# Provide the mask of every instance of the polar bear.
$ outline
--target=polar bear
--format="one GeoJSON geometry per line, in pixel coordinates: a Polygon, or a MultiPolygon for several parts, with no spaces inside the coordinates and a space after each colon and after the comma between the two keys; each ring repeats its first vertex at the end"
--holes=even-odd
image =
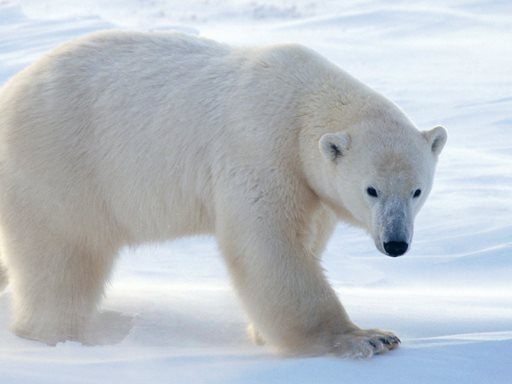
{"type": "Polygon", "coordinates": [[[12,289],[12,329],[20,336],[52,344],[64,340],[84,340],[120,247],[196,234],[214,234],[232,277],[233,284],[250,318],[253,337],[286,354],[305,355],[371,356],[398,347],[399,339],[388,331],[361,329],[351,321],[323,273],[319,259],[338,219],[366,228],[380,251],[394,257],[407,252],[413,233],[413,219],[431,190],[435,164],[447,138],[441,126],[421,133],[395,105],[308,48],[293,44],[248,48],[235,48],[202,38],[170,33],[151,34],[109,31],[94,34],[61,46],[12,78],[0,91],[0,255],[12,289]]]}

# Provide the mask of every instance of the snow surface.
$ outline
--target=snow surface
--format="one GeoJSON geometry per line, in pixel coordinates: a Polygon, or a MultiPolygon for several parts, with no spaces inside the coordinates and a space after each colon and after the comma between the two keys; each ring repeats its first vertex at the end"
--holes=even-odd
{"type": "Polygon", "coordinates": [[[361,326],[394,330],[404,342],[399,350],[368,360],[343,360],[335,358],[283,359],[249,343],[245,336],[245,316],[233,292],[213,238],[195,238],[123,250],[96,325],[97,346],[85,346],[70,342],[51,347],[18,338],[8,331],[9,289],[0,295],[0,383],[90,383],[94,382],[237,383],[370,383],[387,380],[396,383],[512,383],[512,4],[506,0],[393,1],[375,0],[341,2],[332,0],[249,1],[189,0],[185,2],[158,0],[71,1],[57,0],[0,0],[0,84],[50,49],[71,38],[99,29],[178,30],[236,44],[253,44],[292,41],[310,46],[399,104],[423,130],[442,123],[449,131],[449,142],[441,157],[434,191],[417,219],[414,247],[404,258],[392,259],[379,254],[364,232],[340,224],[323,258],[326,271],[353,320],[361,326]]]}

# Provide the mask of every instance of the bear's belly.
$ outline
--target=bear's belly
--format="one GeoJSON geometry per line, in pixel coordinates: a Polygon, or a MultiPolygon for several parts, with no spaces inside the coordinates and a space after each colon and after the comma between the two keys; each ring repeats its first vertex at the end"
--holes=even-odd
{"type": "Polygon", "coordinates": [[[204,201],[198,196],[194,196],[190,193],[186,194],[175,190],[169,190],[164,195],[153,194],[135,195],[127,196],[127,199],[120,199],[111,202],[117,221],[125,231],[128,237],[128,242],[137,244],[147,242],[164,241],[186,236],[213,233],[214,229],[214,216],[212,204],[204,201]]]}

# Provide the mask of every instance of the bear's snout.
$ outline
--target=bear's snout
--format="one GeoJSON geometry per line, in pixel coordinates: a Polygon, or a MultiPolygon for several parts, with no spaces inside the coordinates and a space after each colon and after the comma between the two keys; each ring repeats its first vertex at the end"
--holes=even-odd
{"type": "Polygon", "coordinates": [[[383,245],[386,252],[389,256],[395,257],[403,255],[407,250],[408,248],[408,243],[401,241],[391,241],[389,242],[384,242],[383,245]]]}

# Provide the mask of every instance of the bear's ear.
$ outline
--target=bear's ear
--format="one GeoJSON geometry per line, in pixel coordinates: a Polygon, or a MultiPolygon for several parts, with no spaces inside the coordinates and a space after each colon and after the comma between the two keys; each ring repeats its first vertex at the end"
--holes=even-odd
{"type": "Polygon", "coordinates": [[[446,143],[447,139],[447,132],[443,127],[439,126],[427,131],[421,132],[425,138],[430,146],[432,151],[435,156],[438,156],[441,152],[446,143]]]}
{"type": "Polygon", "coordinates": [[[344,156],[350,145],[351,139],[349,134],[342,132],[332,133],[325,134],[320,138],[319,143],[319,148],[324,157],[328,160],[332,161],[336,161],[344,156]]]}

